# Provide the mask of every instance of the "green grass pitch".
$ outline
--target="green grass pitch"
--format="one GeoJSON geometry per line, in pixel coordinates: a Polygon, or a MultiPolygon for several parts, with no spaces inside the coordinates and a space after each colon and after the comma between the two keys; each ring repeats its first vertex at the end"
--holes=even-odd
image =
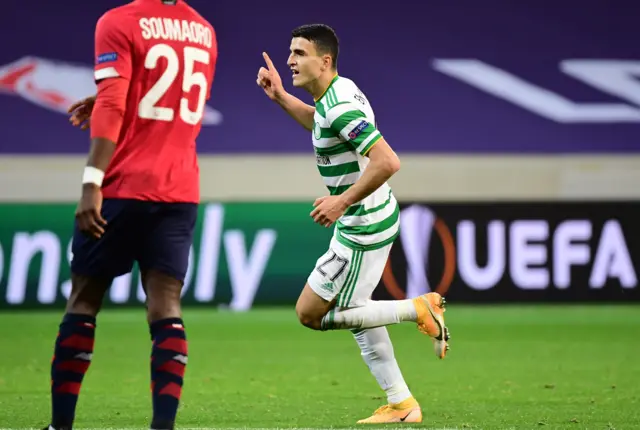
{"type": "MultiPolygon", "coordinates": [[[[466,306],[450,304],[445,315],[452,335],[450,355],[440,362],[433,353],[430,340],[408,323],[389,327],[398,361],[410,388],[423,407],[424,421],[419,428],[514,429],[640,429],[640,306],[466,306]]],[[[186,308],[184,314],[190,346],[189,360],[177,428],[354,428],[357,420],[370,414],[386,400],[359,355],[359,350],[350,332],[313,332],[298,325],[293,309],[259,309],[244,313],[186,308]]],[[[76,428],[148,429],[150,409],[149,374],[150,341],[142,309],[106,309],[99,318],[93,362],[87,374],[78,405],[76,428]]],[[[42,428],[49,419],[49,365],[60,312],[5,312],[0,314],[0,428],[42,428]]]]}

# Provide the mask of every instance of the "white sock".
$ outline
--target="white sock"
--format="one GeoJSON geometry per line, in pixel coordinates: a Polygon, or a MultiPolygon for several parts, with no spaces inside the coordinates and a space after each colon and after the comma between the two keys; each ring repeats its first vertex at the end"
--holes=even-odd
{"type": "Polygon", "coordinates": [[[417,315],[413,302],[410,298],[406,300],[376,301],[369,301],[365,306],[341,310],[332,309],[322,320],[321,326],[323,330],[346,329],[364,329],[396,324],[405,321],[416,321],[417,315]]]}
{"type": "Polygon", "coordinates": [[[387,396],[388,402],[396,404],[405,400],[412,396],[405,382],[394,355],[393,347],[386,327],[380,327],[376,328],[363,330],[353,334],[361,350],[361,354],[365,362],[381,388],[386,392],[387,396]]]}

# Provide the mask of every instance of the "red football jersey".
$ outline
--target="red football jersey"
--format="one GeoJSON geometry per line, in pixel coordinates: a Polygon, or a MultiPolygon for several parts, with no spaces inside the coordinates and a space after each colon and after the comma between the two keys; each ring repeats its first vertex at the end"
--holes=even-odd
{"type": "Polygon", "coordinates": [[[200,130],[206,102],[209,98],[217,57],[217,42],[213,26],[182,0],[173,5],[165,4],[160,0],[136,0],[131,3],[108,11],[97,22],[95,40],[95,80],[120,77],[129,81],[125,112],[116,150],[105,174],[102,189],[104,198],[126,198],[165,202],[199,202],[199,172],[195,142],[200,130]]]}

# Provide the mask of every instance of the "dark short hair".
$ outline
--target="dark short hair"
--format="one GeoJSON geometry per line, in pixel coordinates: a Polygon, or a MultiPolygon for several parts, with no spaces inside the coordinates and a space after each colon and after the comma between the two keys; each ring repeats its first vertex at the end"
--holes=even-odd
{"type": "Polygon", "coordinates": [[[307,24],[296,28],[292,32],[292,37],[300,37],[306,39],[315,44],[318,52],[323,55],[328,53],[331,57],[334,71],[337,67],[337,63],[339,51],[339,43],[338,38],[334,30],[330,26],[323,24],[307,24]]]}

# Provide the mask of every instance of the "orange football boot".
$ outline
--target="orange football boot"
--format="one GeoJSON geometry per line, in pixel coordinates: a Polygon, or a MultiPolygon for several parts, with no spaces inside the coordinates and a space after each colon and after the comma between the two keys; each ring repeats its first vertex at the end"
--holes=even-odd
{"type": "Polygon", "coordinates": [[[422,422],[422,416],[421,409],[417,401],[412,396],[408,399],[398,404],[388,404],[381,407],[376,410],[371,417],[357,421],[358,424],[371,424],[394,423],[418,423],[422,422]]]}
{"type": "Polygon", "coordinates": [[[439,293],[431,292],[412,299],[417,313],[417,326],[420,331],[430,336],[433,342],[436,355],[441,359],[445,357],[449,349],[448,341],[450,338],[449,332],[444,322],[445,302],[444,298],[439,293]]]}

